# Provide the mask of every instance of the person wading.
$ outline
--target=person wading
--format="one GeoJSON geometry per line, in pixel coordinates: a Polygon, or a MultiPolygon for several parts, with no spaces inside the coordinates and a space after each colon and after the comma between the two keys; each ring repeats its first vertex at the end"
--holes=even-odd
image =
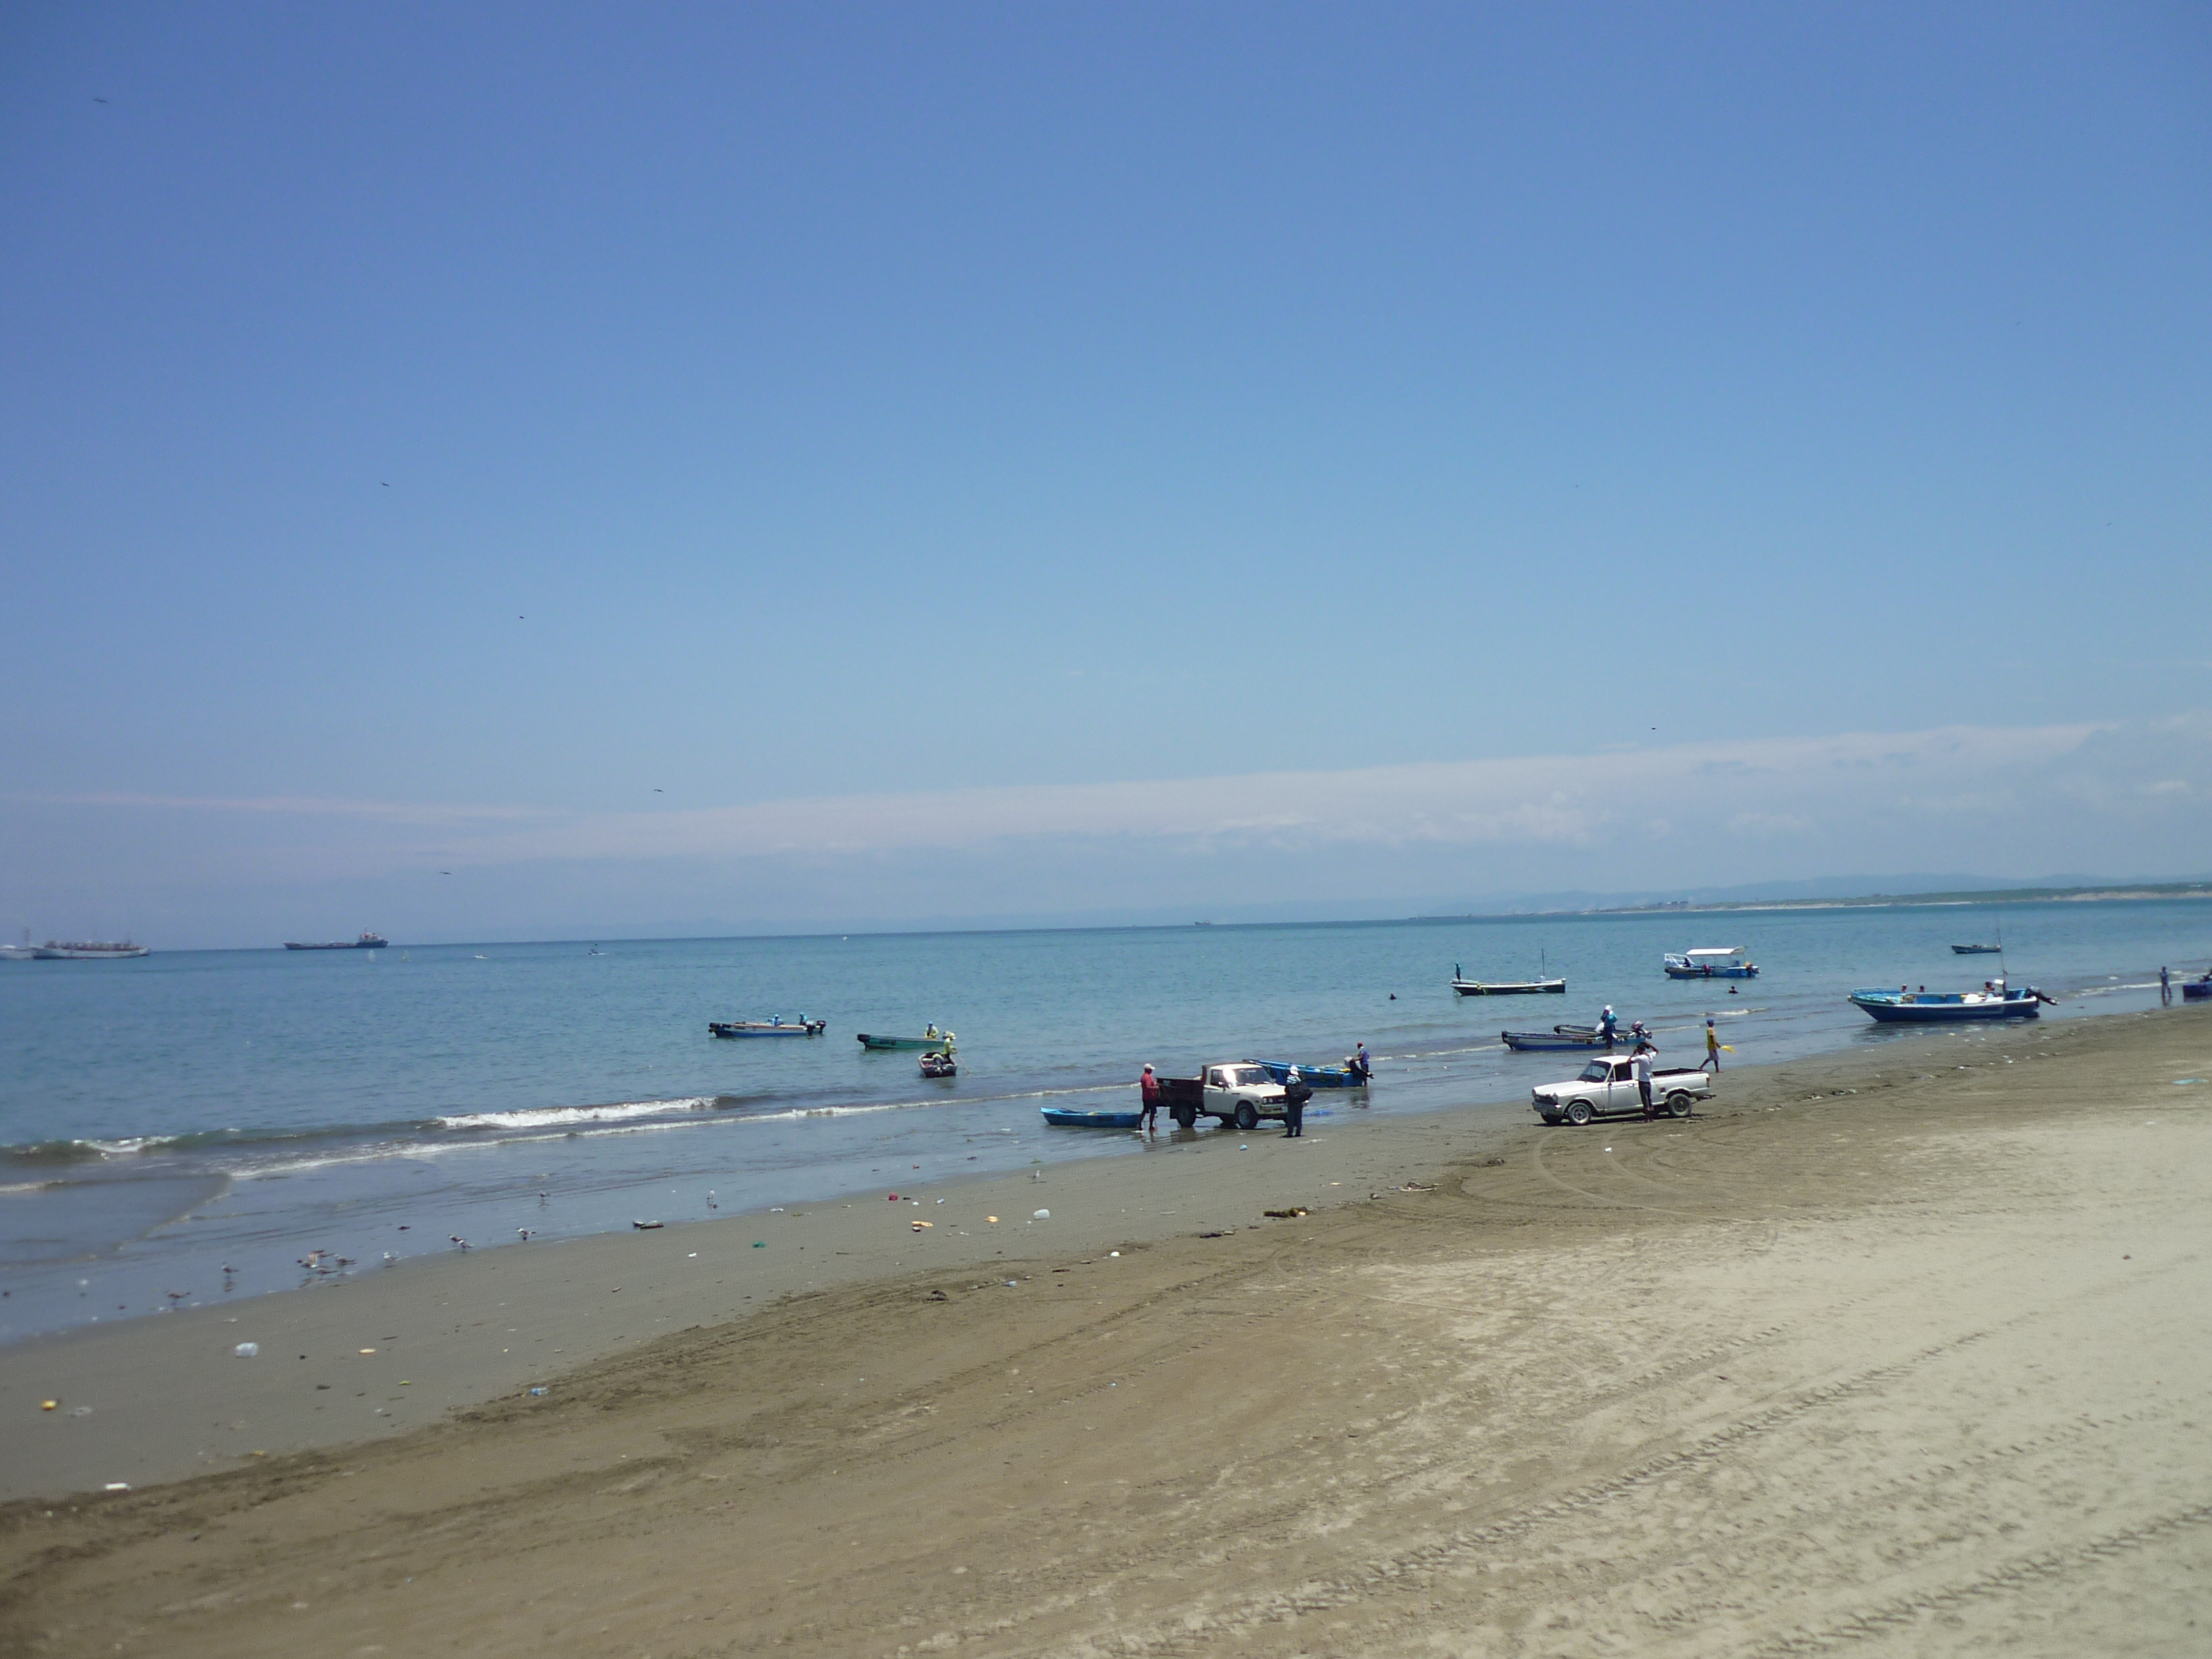
{"type": "Polygon", "coordinates": [[[1160,1103],[1161,1089],[1152,1065],[1147,1064],[1143,1068],[1140,1079],[1140,1097],[1141,1105],[1140,1127],[1148,1131],[1156,1130],[1156,1119],[1160,1103]]]}

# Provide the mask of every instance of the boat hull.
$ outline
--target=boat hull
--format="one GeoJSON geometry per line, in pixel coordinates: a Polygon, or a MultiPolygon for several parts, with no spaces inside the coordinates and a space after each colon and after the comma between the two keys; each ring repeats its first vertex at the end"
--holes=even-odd
{"type": "Polygon", "coordinates": [[[1607,1046],[1602,1033],[1566,1030],[1556,1028],[1551,1032],[1531,1032],[1500,1031],[1501,1041],[1513,1051],[1587,1051],[1605,1049],[1607,1046]]]}
{"type": "Polygon", "coordinates": [[[2179,988],[2184,1001],[2204,1001],[2212,1000],[2212,981],[2182,981],[2179,988]]]}
{"type": "Polygon", "coordinates": [[[1992,945],[1954,945],[1950,947],[1955,954],[1963,955],[1986,954],[2000,954],[2002,947],[1992,945]]]}
{"type": "Polygon", "coordinates": [[[151,948],[132,945],[89,945],[50,944],[34,947],[32,953],[34,959],[94,961],[130,959],[148,956],[151,948]]]}
{"type": "Polygon", "coordinates": [[[1048,1126],[1113,1129],[1132,1129],[1139,1127],[1140,1115],[1139,1111],[1087,1110],[1048,1107],[1041,1109],[1041,1114],[1048,1126]]]}
{"type": "Polygon", "coordinates": [[[940,1048],[945,1039],[939,1037],[902,1037],[860,1033],[855,1036],[864,1048],[874,1051],[890,1051],[902,1050],[921,1051],[940,1048]]]}
{"type": "Polygon", "coordinates": [[[799,1036],[809,1037],[822,1035],[827,1022],[814,1021],[799,1024],[778,1024],[757,1022],[710,1022],[708,1028],[714,1037],[729,1039],[799,1036]]]}
{"type": "MultiPolygon", "coordinates": [[[[1359,1075],[1343,1066],[1313,1066],[1299,1065],[1300,1079],[1314,1090],[1365,1088],[1371,1079],[1359,1075]]],[[[1262,1066],[1278,1084],[1286,1084],[1291,1062],[1247,1061],[1262,1066]]]]}
{"type": "Polygon", "coordinates": [[[1454,980],[1452,988],[1459,996],[1547,994],[1565,994],[1567,982],[1563,978],[1527,982],[1488,982],[1454,980]]]}
{"type": "Polygon", "coordinates": [[[1894,993],[1872,996],[1856,993],[1849,1000],[1862,1011],[1880,1023],[1922,1024],[2033,1018],[2039,1018],[2041,998],[2032,994],[1990,998],[1937,1000],[1930,996],[1909,1002],[1898,1000],[1894,993]]]}
{"type": "Polygon", "coordinates": [[[1754,964],[1740,967],[1709,967],[1698,966],[1680,967],[1668,963],[1665,968],[1666,974],[1670,979],[1685,980],[1717,979],[1750,980],[1757,977],[1759,970],[1754,964]]]}

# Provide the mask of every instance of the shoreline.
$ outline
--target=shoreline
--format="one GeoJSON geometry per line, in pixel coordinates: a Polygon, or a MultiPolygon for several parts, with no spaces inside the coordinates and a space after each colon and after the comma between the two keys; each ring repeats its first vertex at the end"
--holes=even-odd
{"type": "MultiPolygon", "coordinates": [[[[1366,1120],[1343,1115],[1313,1121],[1299,1147],[1282,1147],[1279,1129],[1168,1135],[1138,1154],[1072,1158],[1007,1175],[885,1184],[880,1192],[634,1230],[416,1257],[340,1280],[21,1339],[0,1348],[0,1411],[35,1424],[0,1461],[0,1503],[127,1482],[134,1487],[363,1439],[384,1438],[538,1385],[679,1330],[742,1320],[791,1300],[927,1273],[992,1284],[995,1269],[1278,1224],[1262,1211],[1304,1206],[1317,1214],[1412,1184],[1431,1185],[1446,1169],[1561,1133],[1513,1114],[1514,1102],[1475,1101],[1434,1111],[1366,1120]],[[232,1350],[246,1340],[261,1352],[242,1360],[232,1350]]],[[[1990,1029],[1966,1026],[1899,1035],[1873,1051],[1833,1052],[1724,1071],[1719,1096],[1696,1115],[1717,1119],[1767,1105],[1802,1083],[1828,1095],[1957,1053],[2081,1044],[2143,1014],[2117,1013],[1990,1029]]],[[[1563,1075],[1584,1057],[1561,1055],[1563,1075]]]]}
{"type": "Polygon", "coordinates": [[[2195,1459],[2174,1455],[2212,1402],[2212,1334],[2174,1313],[2212,1294],[2212,1022],[2196,1008],[1914,1039],[1723,1075],[1728,1092],[1692,1119],[1561,1128],[1402,1119],[1300,1144],[1229,1138],[1147,1170],[1148,1187],[1054,1176],[921,1192],[925,1201],[686,1229],[431,1265],[377,1300],[310,1293],[289,1305],[336,1319],[330,1354],[211,1355],[182,1316],[102,1333],[138,1370],[135,1407],[75,1419],[36,1411],[6,1360],[11,1456],[88,1434],[173,1459],[220,1398],[254,1434],[298,1425],[302,1443],[168,1486],[0,1506],[8,1565],[0,1648],[199,1656],[457,1647],[491,1654],[1185,1653],[1779,1656],[1846,1641],[1873,1652],[2108,1650],[2117,1613],[2144,1651],[2193,1651],[2208,1505],[2195,1459]],[[489,1370],[493,1351],[559,1332],[568,1369],[469,1403],[432,1397],[489,1370]],[[405,1418],[371,1439],[327,1433],[325,1373],[358,1413],[403,1401],[405,1418]],[[1015,1198],[1054,1214],[1013,1234],[971,1232],[969,1210],[1015,1198]]]}

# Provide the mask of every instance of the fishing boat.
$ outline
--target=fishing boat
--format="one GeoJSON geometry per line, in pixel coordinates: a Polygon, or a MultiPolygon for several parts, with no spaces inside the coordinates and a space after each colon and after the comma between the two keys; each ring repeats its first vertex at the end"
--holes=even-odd
{"type": "Polygon", "coordinates": [[[43,945],[33,948],[33,957],[39,960],[113,960],[146,957],[150,948],[129,942],[72,941],[66,942],[50,939],[43,945]]]}
{"type": "Polygon", "coordinates": [[[2180,981],[2179,988],[2184,1001],[2212,1001],[2212,971],[2208,971],[2205,975],[2198,980],[2180,981]]]}
{"type": "MultiPolygon", "coordinates": [[[[1371,1080],[1370,1076],[1350,1065],[1331,1066],[1301,1064],[1297,1066],[1302,1080],[1314,1090],[1365,1088],[1371,1080]]],[[[1277,1084],[1286,1084],[1292,1062],[1246,1060],[1246,1064],[1258,1065],[1267,1071],[1277,1084]]]]}
{"type": "Polygon", "coordinates": [[[1668,954],[1662,958],[1665,973],[1673,979],[1698,979],[1707,978],[1751,979],[1758,976],[1759,969],[1748,961],[1745,946],[1703,948],[1676,954],[1668,954]]]}
{"type": "Polygon", "coordinates": [[[2005,988],[2000,980],[1990,990],[1966,993],[1936,993],[1881,989],[1853,991],[1848,1000],[1878,1022],[1911,1024],[2039,1018],[2041,1005],[2056,1001],[2031,986],[2014,990],[2005,988]]]}
{"type": "Polygon", "coordinates": [[[387,948],[388,939],[372,932],[362,932],[356,941],[320,943],[285,942],[287,951],[323,951],[362,949],[371,950],[387,948]]]}
{"type": "Polygon", "coordinates": [[[1552,978],[1546,975],[1544,957],[1540,951],[1540,974],[1534,981],[1486,981],[1467,979],[1460,964],[1455,963],[1451,987],[1458,996],[1564,994],[1567,986],[1565,978],[1552,978]]]}
{"type": "Polygon", "coordinates": [[[1086,1128],[1132,1129],[1139,1127],[1140,1112],[1137,1110],[1085,1109],[1060,1107],[1046,1107],[1040,1109],[1048,1126],[1086,1128]]]}
{"type": "Polygon", "coordinates": [[[29,931],[27,927],[23,932],[22,941],[20,945],[0,945],[0,960],[33,960],[37,952],[30,942],[29,931]]]}
{"type": "Polygon", "coordinates": [[[953,1034],[949,1031],[940,1033],[932,1028],[922,1036],[909,1037],[865,1033],[857,1033],[857,1039],[865,1049],[874,1051],[949,1049],[953,1041],[953,1034]]]}
{"type": "Polygon", "coordinates": [[[714,1037],[726,1039],[820,1036],[826,1029],[826,1020],[811,1020],[802,1014],[798,1022],[784,1022],[778,1017],[769,1021],[710,1022],[708,1028],[714,1037]]]}
{"type": "Polygon", "coordinates": [[[920,1061],[920,1073],[925,1079],[949,1079],[957,1077],[957,1061],[950,1050],[938,1050],[923,1054],[920,1061]]]}
{"type": "Polygon", "coordinates": [[[1950,947],[1955,954],[1963,955],[1986,954],[2000,954],[2002,948],[1999,944],[1954,944],[1950,947]]]}
{"type": "Polygon", "coordinates": [[[1597,1028],[1560,1024],[1547,1032],[1501,1030],[1501,1040],[1508,1048],[1517,1052],[1599,1049],[1607,1047],[1604,1033],[1597,1028]]]}
{"type": "Polygon", "coordinates": [[[1564,994],[1566,988],[1565,978],[1546,979],[1531,981],[1479,981],[1455,976],[1450,986],[1459,996],[1564,994]]]}

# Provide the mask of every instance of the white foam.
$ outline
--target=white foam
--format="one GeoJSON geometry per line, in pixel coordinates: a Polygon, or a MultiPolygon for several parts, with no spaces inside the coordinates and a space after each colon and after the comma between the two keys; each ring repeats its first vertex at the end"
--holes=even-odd
{"type": "Polygon", "coordinates": [[[714,1105],[715,1097],[702,1097],[667,1100],[629,1102],[582,1107],[538,1109],[453,1115],[431,1120],[439,1127],[450,1130],[516,1129],[540,1129],[579,1123],[614,1123],[639,1118],[709,1109],[714,1105]]]}

